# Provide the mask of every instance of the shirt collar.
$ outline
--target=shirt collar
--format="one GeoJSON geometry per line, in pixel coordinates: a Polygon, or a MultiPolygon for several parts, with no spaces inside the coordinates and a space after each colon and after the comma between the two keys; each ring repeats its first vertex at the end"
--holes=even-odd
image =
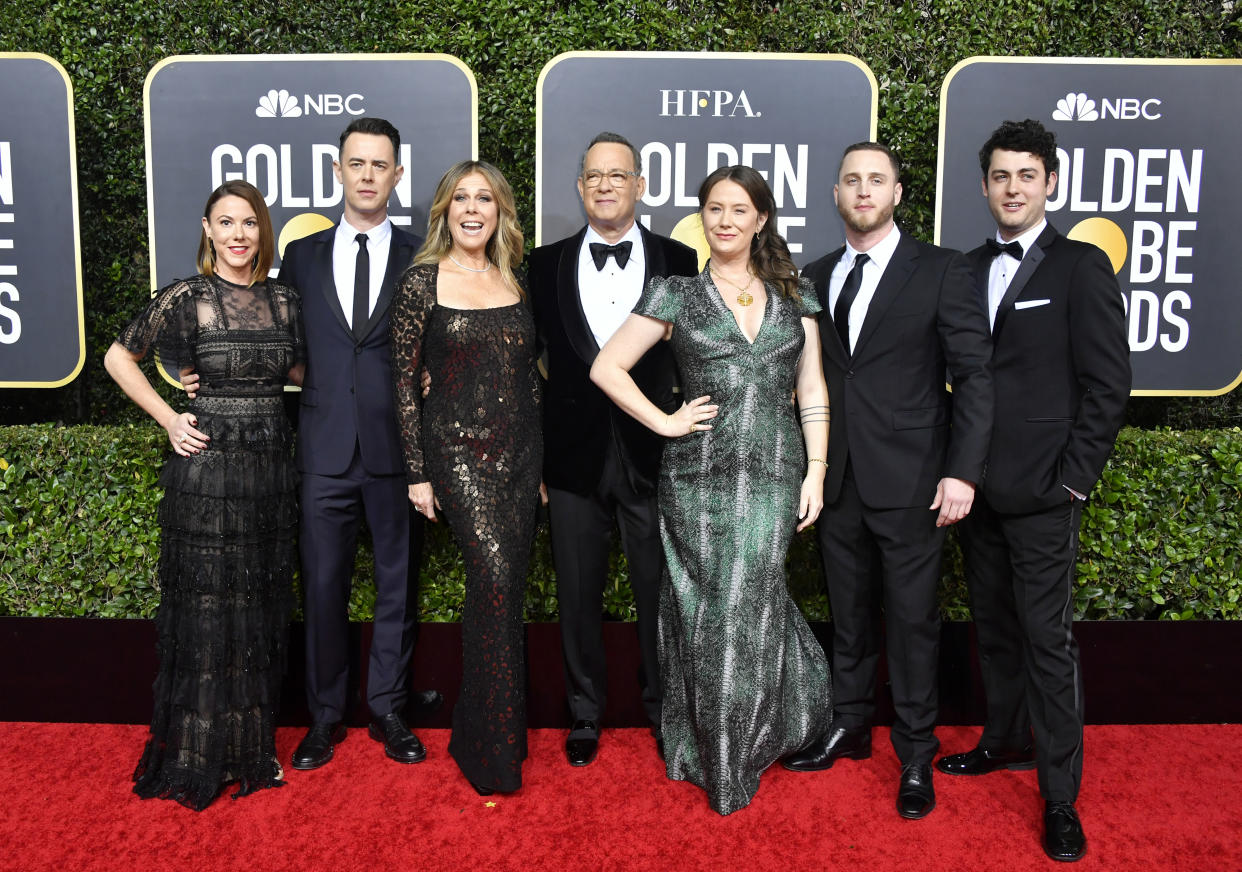
{"type": "MultiPolygon", "coordinates": [[[[1024,254],[1029,251],[1047,226],[1046,217],[1036,225],[1011,241],[1017,241],[1021,246],[1024,254]]],[[[995,237],[997,242],[1003,243],[1007,241],[1001,238],[998,230],[995,237]]]]}
{"type": "MultiPolygon", "coordinates": [[[[627,232],[617,243],[628,241],[636,245],[641,245],[641,233],[636,220],[627,232]]],[[[586,229],[586,233],[583,242],[585,246],[591,243],[601,243],[608,244],[604,238],[592,227],[588,224],[586,229]]]]}
{"type": "Polygon", "coordinates": [[[392,228],[391,221],[387,219],[369,230],[363,231],[355,227],[342,215],[341,219],[338,225],[338,236],[344,236],[351,243],[359,233],[365,233],[368,238],[368,244],[372,245],[386,241],[391,236],[392,228]]]}
{"type": "MultiPolygon", "coordinates": [[[[885,269],[895,250],[900,239],[900,232],[895,222],[885,237],[865,252],[873,263],[880,268],[881,272],[885,269]]],[[[845,265],[852,268],[854,261],[860,253],[846,241],[846,256],[842,259],[845,265]]]]}

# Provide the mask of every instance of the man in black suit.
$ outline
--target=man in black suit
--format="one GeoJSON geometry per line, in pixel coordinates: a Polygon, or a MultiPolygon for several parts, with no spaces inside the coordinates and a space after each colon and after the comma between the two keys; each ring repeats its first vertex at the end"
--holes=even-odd
{"type": "MultiPolygon", "coordinates": [[[[627,561],[637,614],[643,705],[659,744],[661,692],[656,639],[659,582],[663,564],[655,492],[663,440],[616,407],[589,378],[589,370],[600,348],[626,319],[650,277],[697,274],[697,256],[688,246],[654,234],[635,222],[635,208],[645,189],[639,151],[618,133],[599,133],[583,154],[577,183],[588,225],[568,238],[534,249],[528,260],[530,285],[547,379],[544,396],[544,480],[548,490],[552,548],[556,572],[568,702],[573,722],[565,747],[570,764],[583,767],[595,759],[606,694],[606,667],[602,634],[602,596],[608,573],[611,532],[615,521],[627,561]]],[[[646,395],[671,411],[677,407],[675,366],[668,343],[662,342],[645,355],[631,373],[646,395]]]]}
{"type": "Polygon", "coordinates": [[[787,768],[802,772],[830,768],[838,758],[863,759],[870,756],[879,652],[880,605],[883,601],[887,657],[896,717],[891,738],[902,768],[896,808],[904,818],[924,818],[936,805],[930,765],[939,746],[933,730],[938,712],[937,672],[940,628],[937,593],[945,528],[970,512],[976,486],[982,476],[992,414],[991,348],[986,319],[977,306],[969,269],[960,253],[921,243],[899,231],[892,217],[901,195],[899,160],[886,146],[869,142],[849,146],[843,158],[834,195],[845,226],[847,246],[809,265],[803,274],[814,282],[821,305],[823,360],[832,409],[823,512],[817,524],[833,618],[834,726],[827,736],[784,761],[787,768]],[[946,369],[955,385],[951,399],[945,388],[946,369]]]}
{"type": "Polygon", "coordinates": [[[1097,247],[1063,237],[1046,221],[1044,205],[1056,186],[1058,163],[1055,137],[1034,120],[1001,124],[980,151],[984,195],[997,225],[997,235],[968,255],[975,272],[979,305],[992,322],[996,407],[986,474],[975,510],[962,528],[966,566],[988,708],[985,728],[976,749],[942,758],[936,765],[943,773],[971,775],[1036,766],[1045,807],[1044,850],[1053,859],[1071,861],[1084,856],[1087,844],[1074,806],[1081,780],[1083,716],[1080,664],[1072,629],[1075,565],[1082,505],[1101,473],[1121,425],[1132,379],[1122,296],[1108,257],[1097,247]]]}
{"type": "Polygon", "coordinates": [[[361,117],[342,132],[335,174],[344,189],[344,211],[339,225],[288,244],[278,277],[300,291],[309,360],[300,402],[297,460],[302,479],[300,544],[305,605],[307,697],[313,724],[291,758],[295,769],[314,769],[327,763],[345,734],[348,623],[346,613],[360,524],[364,516],[372,535],[377,593],[367,679],[367,700],[372,716],[369,735],[383,744],[388,757],[404,764],[423,761],[426,750],[402,720],[417,608],[410,570],[417,571],[423,521],[410,510],[396,419],[390,362],[389,309],[397,282],[422,240],[393,226],[387,215],[388,198],[402,175],[398,131],[384,119],[361,117]]]}

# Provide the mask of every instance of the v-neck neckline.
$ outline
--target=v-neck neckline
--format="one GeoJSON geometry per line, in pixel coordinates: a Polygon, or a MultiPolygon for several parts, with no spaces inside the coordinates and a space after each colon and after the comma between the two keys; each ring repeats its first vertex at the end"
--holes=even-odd
{"type": "Polygon", "coordinates": [[[714,297],[732,322],[738,334],[749,348],[753,348],[756,343],[769,319],[772,294],[764,283],[765,297],[763,314],[754,338],[750,340],[733,310],[729,307],[725,301],[722,293],[712,277],[708,268],[708,280],[714,297]]]}

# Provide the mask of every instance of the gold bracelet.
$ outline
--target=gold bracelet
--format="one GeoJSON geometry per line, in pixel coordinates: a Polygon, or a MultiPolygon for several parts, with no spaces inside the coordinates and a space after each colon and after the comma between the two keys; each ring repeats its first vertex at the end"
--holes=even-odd
{"type": "Polygon", "coordinates": [[[818,458],[808,458],[806,463],[820,463],[826,466],[828,465],[825,459],[818,458]]]}

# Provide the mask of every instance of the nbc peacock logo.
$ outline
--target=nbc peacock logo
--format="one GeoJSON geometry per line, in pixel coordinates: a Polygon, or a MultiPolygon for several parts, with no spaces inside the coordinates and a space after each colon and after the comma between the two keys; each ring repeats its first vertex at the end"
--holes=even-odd
{"type": "Polygon", "coordinates": [[[1052,114],[1053,120],[1062,121],[1095,121],[1099,119],[1099,113],[1096,107],[1096,102],[1084,93],[1070,92],[1057,101],[1056,107],[1052,114]]]}
{"type": "Polygon", "coordinates": [[[285,89],[271,89],[264,95],[260,97],[258,105],[255,110],[255,116],[262,118],[273,118],[280,117],[287,118],[300,117],[303,113],[296,97],[292,95],[285,89]]]}

